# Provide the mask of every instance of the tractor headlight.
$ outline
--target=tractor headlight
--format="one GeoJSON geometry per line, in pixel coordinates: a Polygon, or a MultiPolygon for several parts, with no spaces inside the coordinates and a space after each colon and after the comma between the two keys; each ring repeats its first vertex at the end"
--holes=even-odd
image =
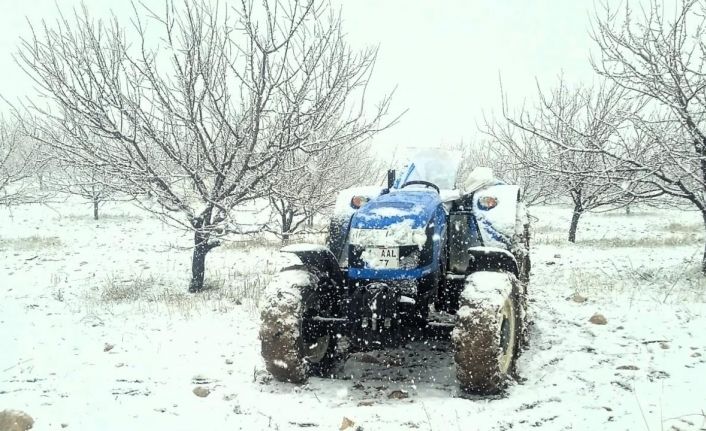
{"type": "Polygon", "coordinates": [[[483,196],[478,199],[478,205],[480,209],[485,210],[489,210],[497,206],[498,202],[497,198],[493,196],[483,196]]]}
{"type": "Polygon", "coordinates": [[[364,205],[369,201],[369,197],[358,195],[356,195],[352,197],[350,204],[352,208],[357,209],[358,209],[364,205]]]}

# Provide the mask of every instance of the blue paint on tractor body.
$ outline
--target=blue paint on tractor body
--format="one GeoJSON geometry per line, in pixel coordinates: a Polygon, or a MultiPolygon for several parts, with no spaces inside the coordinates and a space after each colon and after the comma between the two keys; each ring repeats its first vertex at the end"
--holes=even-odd
{"type": "MultiPolygon", "coordinates": [[[[509,238],[499,232],[485,219],[478,220],[478,228],[483,230],[483,232],[487,233],[492,240],[500,242],[506,245],[508,248],[511,247],[511,238],[509,238]]],[[[472,226],[472,229],[475,229],[475,226],[472,226]]]]}
{"type": "Polygon", "coordinates": [[[389,280],[418,279],[439,270],[443,248],[440,239],[444,237],[444,233],[446,229],[446,218],[442,203],[436,190],[420,188],[406,189],[394,189],[389,193],[381,195],[369,201],[352,216],[350,227],[360,229],[377,229],[384,230],[395,224],[411,220],[411,229],[426,229],[426,236],[431,235],[424,247],[431,247],[432,259],[429,265],[422,267],[402,269],[360,268],[348,268],[348,275],[349,279],[389,280]]]}
{"type": "Polygon", "coordinates": [[[353,215],[351,228],[374,229],[383,229],[395,224],[408,220],[412,221],[412,228],[424,228],[432,217],[437,208],[441,203],[439,196],[434,189],[416,190],[406,189],[396,190],[379,196],[369,201],[353,215]]]}
{"type": "Polygon", "coordinates": [[[423,268],[401,269],[382,269],[360,268],[348,268],[348,274],[349,278],[354,279],[379,280],[395,280],[418,279],[433,272],[434,268],[434,263],[423,268]]]}
{"type": "MultiPolygon", "coordinates": [[[[349,279],[372,281],[417,280],[438,274],[443,277],[442,271],[449,270],[445,265],[448,257],[446,241],[460,241],[447,232],[448,214],[437,190],[419,183],[403,187],[411,181],[426,181],[448,191],[456,187],[456,171],[446,159],[427,156],[408,164],[396,178],[390,190],[371,199],[353,213],[340,234],[344,238],[348,238],[351,229],[388,230],[394,235],[393,225],[406,222],[411,229],[423,229],[426,240],[423,244],[399,244],[407,254],[399,256],[400,261],[410,253],[410,246],[418,246],[421,252],[420,263],[416,267],[396,268],[369,267],[368,262],[361,258],[363,249],[390,247],[398,247],[395,241],[385,241],[384,233],[380,244],[349,245],[345,239],[345,268],[349,279]],[[384,243],[396,245],[385,247],[384,243]]],[[[465,245],[469,247],[484,246],[487,240],[494,246],[510,248],[512,239],[498,230],[484,215],[498,209],[482,207],[472,193],[458,197],[457,201],[445,203],[448,207],[455,206],[456,213],[468,211],[466,235],[468,235],[465,245]],[[467,207],[458,209],[458,204],[467,207]]],[[[504,186],[503,182],[495,180],[481,188],[504,186]]],[[[514,201],[501,200],[500,205],[517,205],[514,201]]]]}

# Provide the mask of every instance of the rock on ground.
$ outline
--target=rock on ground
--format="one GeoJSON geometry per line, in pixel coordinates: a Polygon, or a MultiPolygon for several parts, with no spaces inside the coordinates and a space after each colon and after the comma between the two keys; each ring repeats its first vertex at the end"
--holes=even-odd
{"type": "Polygon", "coordinates": [[[31,429],[34,424],[33,418],[24,412],[16,410],[5,410],[0,412],[0,431],[25,431],[31,429]]]}
{"type": "Polygon", "coordinates": [[[598,325],[606,325],[607,323],[607,319],[603,315],[599,313],[596,313],[588,320],[592,323],[598,325]]]}
{"type": "Polygon", "coordinates": [[[202,386],[198,386],[193,389],[193,392],[196,396],[201,397],[206,397],[210,394],[210,390],[207,388],[202,386]]]}

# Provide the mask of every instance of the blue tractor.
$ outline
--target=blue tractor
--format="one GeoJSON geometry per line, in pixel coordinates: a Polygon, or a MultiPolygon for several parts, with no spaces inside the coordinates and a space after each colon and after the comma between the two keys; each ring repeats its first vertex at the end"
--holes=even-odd
{"type": "Polygon", "coordinates": [[[477,168],[464,178],[457,174],[457,161],[436,151],[419,155],[397,175],[391,170],[386,188],[358,188],[341,192],[330,228],[327,246],[300,244],[282,248],[285,263],[266,290],[261,313],[261,350],[267,369],[277,380],[302,383],[311,375],[333,377],[337,366],[352,352],[398,347],[413,338],[450,333],[459,384],[463,390],[481,394],[492,394],[502,390],[514,373],[515,361],[525,341],[527,286],[530,270],[528,217],[520,198],[520,188],[495,179],[488,168],[477,168]],[[433,319],[442,315],[444,323],[433,319]]]}

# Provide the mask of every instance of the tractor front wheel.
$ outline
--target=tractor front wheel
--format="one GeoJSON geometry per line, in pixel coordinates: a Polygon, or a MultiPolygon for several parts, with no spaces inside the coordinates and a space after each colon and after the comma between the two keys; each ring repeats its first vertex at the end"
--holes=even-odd
{"type": "Polygon", "coordinates": [[[521,309],[521,285],[518,279],[510,273],[500,272],[479,271],[468,276],[464,289],[460,296],[460,307],[457,313],[458,319],[452,338],[454,346],[458,381],[462,389],[468,392],[485,395],[496,394],[504,389],[515,370],[515,362],[520,349],[523,313],[521,309]]]}
{"type": "Polygon", "coordinates": [[[304,267],[291,267],[281,271],[267,288],[261,313],[260,337],[261,341],[261,352],[267,369],[276,380],[297,383],[304,383],[310,375],[331,377],[333,369],[340,359],[340,353],[337,348],[337,335],[327,333],[322,325],[317,324],[317,319],[325,310],[317,291],[319,277],[304,267]]]}

